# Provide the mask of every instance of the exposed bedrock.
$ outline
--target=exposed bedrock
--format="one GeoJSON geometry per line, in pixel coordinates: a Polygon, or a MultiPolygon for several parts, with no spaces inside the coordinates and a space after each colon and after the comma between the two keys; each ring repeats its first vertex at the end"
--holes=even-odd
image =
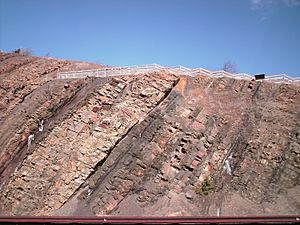
{"type": "MultiPolygon", "coordinates": [[[[37,85],[23,101],[11,105],[4,110],[0,126],[0,131],[2,180],[0,192],[0,214],[5,215],[196,215],[254,215],[277,214],[300,214],[299,194],[300,152],[300,89],[298,85],[273,83],[266,81],[253,81],[229,78],[214,78],[201,75],[194,77],[177,76],[164,72],[141,75],[77,80],[54,80],[49,78],[47,82],[37,85]],[[34,133],[36,138],[31,146],[27,147],[27,138],[30,133],[34,133]],[[42,133],[38,131],[38,123],[41,119],[45,119],[45,129],[42,133]]],[[[10,64],[1,72],[5,77],[31,62],[19,56],[20,61],[14,66],[10,64]]],[[[1,55],[1,63],[10,62],[12,56],[1,55]]],[[[3,99],[7,99],[8,93],[4,92],[3,99]]],[[[67,62],[70,69],[73,62],[67,62]]]]}

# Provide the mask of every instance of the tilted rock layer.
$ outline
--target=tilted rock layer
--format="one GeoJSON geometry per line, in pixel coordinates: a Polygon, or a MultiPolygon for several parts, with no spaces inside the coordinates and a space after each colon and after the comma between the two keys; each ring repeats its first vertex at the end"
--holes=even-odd
{"type": "Polygon", "coordinates": [[[200,74],[194,77],[176,76],[167,72],[159,72],[142,75],[101,78],[72,79],[60,80],[55,79],[58,69],[64,70],[97,68],[101,66],[86,63],[1,53],[0,85],[0,147],[0,166],[1,170],[0,211],[2,215],[189,215],[244,215],[295,214],[300,213],[300,178],[300,89],[298,85],[257,81],[241,80],[230,78],[212,78],[200,74]],[[35,140],[28,147],[27,142],[28,134],[35,134],[35,140]],[[43,131],[38,131],[38,123],[42,120],[46,121],[43,131]]]}

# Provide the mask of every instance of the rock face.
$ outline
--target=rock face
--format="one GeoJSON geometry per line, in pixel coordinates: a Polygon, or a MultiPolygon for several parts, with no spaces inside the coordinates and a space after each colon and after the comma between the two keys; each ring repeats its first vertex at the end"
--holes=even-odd
{"type": "Polygon", "coordinates": [[[0,61],[1,65],[1,100],[4,106],[0,110],[0,147],[1,188],[0,193],[0,214],[5,215],[149,215],[236,215],[299,214],[300,175],[300,86],[289,84],[281,84],[264,81],[257,82],[227,78],[214,78],[201,75],[194,77],[179,77],[165,72],[131,76],[123,76],[112,78],[90,78],[78,80],[55,80],[55,73],[60,68],[71,69],[98,68],[92,64],[1,53],[0,61]],[[45,119],[45,130],[38,132],[38,122],[45,119]],[[28,134],[36,134],[32,145],[27,146],[28,134]]]}

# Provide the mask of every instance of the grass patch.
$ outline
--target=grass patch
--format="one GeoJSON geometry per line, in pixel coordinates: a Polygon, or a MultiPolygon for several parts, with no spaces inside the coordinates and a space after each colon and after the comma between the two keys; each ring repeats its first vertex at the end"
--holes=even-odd
{"type": "Polygon", "coordinates": [[[202,186],[196,187],[195,192],[200,195],[207,195],[212,192],[213,188],[213,184],[211,180],[212,179],[206,178],[205,178],[202,184],[200,185],[202,186]]]}

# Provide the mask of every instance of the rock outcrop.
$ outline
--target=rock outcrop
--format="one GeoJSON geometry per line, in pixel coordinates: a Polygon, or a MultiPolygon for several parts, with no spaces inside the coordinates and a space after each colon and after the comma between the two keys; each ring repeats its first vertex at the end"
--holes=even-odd
{"type": "Polygon", "coordinates": [[[216,78],[200,75],[193,77],[178,76],[165,72],[157,72],[144,75],[61,80],[55,80],[55,74],[59,68],[69,70],[73,68],[97,68],[96,65],[12,54],[1,54],[1,100],[5,108],[1,107],[0,132],[0,166],[1,170],[0,213],[4,215],[196,215],[239,215],[296,214],[300,212],[300,203],[296,196],[300,194],[300,89],[298,85],[228,78],[216,78]],[[45,119],[45,130],[38,132],[38,123],[45,119]],[[28,134],[35,134],[35,140],[27,147],[28,134]]]}

